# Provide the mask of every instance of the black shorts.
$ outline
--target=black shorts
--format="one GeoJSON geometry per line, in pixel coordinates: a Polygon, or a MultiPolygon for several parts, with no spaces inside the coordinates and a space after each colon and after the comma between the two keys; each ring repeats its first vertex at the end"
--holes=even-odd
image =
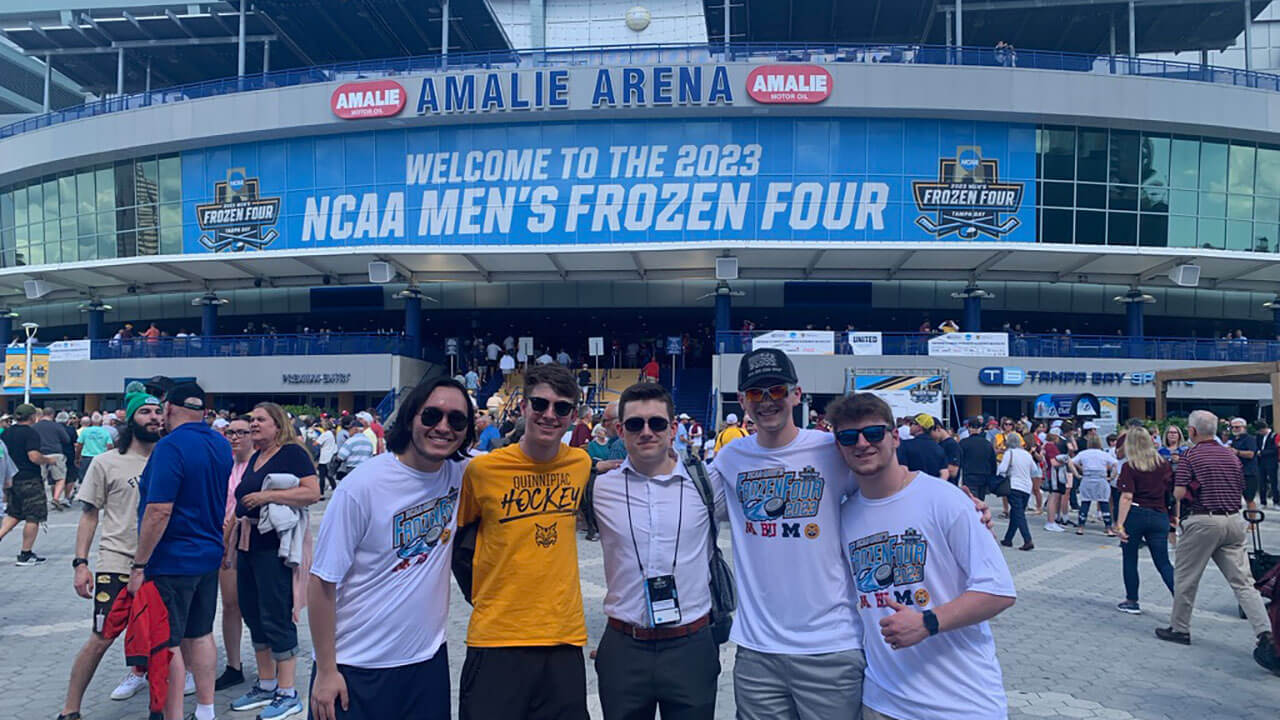
{"type": "Polygon", "coordinates": [[[99,572],[94,575],[95,583],[94,589],[93,632],[100,635],[117,596],[127,585],[130,579],[129,575],[99,572]]]}
{"type": "Polygon", "coordinates": [[[570,645],[541,647],[468,647],[460,679],[459,720],[488,720],[513,717],[531,720],[588,720],[585,671],[584,648],[570,645]]]}
{"type": "Polygon", "coordinates": [[[212,632],[217,603],[218,570],[202,575],[167,575],[149,576],[148,580],[153,581],[167,610],[170,628],[169,647],[177,647],[182,640],[202,637],[212,632]]]}
{"type": "Polygon", "coordinates": [[[48,515],[48,503],[44,484],[39,476],[28,478],[14,478],[11,487],[6,490],[6,515],[22,521],[41,523],[47,521],[48,515]]]}
{"type": "MultiPolygon", "coordinates": [[[[336,717],[340,720],[381,720],[385,718],[414,718],[418,720],[451,720],[451,702],[450,679],[446,645],[442,645],[433,657],[425,661],[405,666],[375,669],[358,668],[339,664],[337,668],[347,684],[349,709],[343,710],[340,703],[336,703],[336,717]]],[[[316,666],[312,662],[311,685],[316,681],[316,666]]],[[[313,718],[315,714],[309,711],[308,717],[313,718]]]]}
{"type": "Polygon", "coordinates": [[[1242,495],[1246,502],[1252,502],[1257,495],[1259,488],[1259,476],[1255,474],[1251,475],[1244,475],[1244,487],[1242,495]]]}

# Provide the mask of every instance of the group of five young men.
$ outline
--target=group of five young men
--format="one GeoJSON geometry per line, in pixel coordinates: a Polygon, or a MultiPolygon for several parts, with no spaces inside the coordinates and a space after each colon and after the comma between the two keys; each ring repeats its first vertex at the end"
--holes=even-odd
{"type": "Polygon", "coordinates": [[[524,390],[525,431],[519,442],[473,458],[465,452],[474,438],[474,410],[462,386],[447,378],[418,387],[405,400],[387,438],[389,453],[359,467],[338,488],[322,522],[310,584],[310,622],[316,657],[310,708],[314,718],[451,717],[446,635],[452,539],[475,529],[470,621],[458,703],[460,719],[517,718],[572,720],[587,717],[584,647],[587,643],[574,520],[586,494],[600,529],[607,589],[603,607],[609,619],[595,661],[605,718],[713,718],[720,661],[710,623],[709,560],[716,522],[727,517],[731,529],[739,606],[730,637],[738,646],[734,669],[735,699],[739,718],[998,718],[1008,713],[988,620],[1014,603],[1012,578],[990,531],[987,508],[954,486],[897,464],[893,412],[872,394],[851,395],[828,406],[833,433],[799,429],[792,418],[801,396],[794,365],[780,350],[757,350],[742,357],[738,398],[758,432],[727,446],[710,468],[713,518],[686,465],[672,450],[675,416],[670,395],[659,384],[638,384],[621,394],[616,416],[628,460],[594,477],[590,456],[561,442],[580,397],[571,372],[553,364],[529,369],[524,390]]]}

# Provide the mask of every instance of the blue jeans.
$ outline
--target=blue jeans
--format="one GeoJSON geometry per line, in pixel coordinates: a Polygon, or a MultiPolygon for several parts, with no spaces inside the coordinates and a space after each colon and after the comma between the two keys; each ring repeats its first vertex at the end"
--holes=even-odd
{"type": "MultiPolygon", "coordinates": [[[[1110,510],[1110,504],[1106,501],[1098,501],[1099,505],[1099,510],[1103,518],[1104,524],[1107,529],[1110,529],[1112,525],[1112,518],[1110,510]]],[[[1081,500],[1078,517],[1079,521],[1079,527],[1083,528],[1086,524],[1091,504],[1092,501],[1081,500]]]]}
{"type": "Polygon", "coordinates": [[[1174,592],[1174,569],[1169,559],[1168,540],[1170,526],[1168,514],[1151,509],[1133,506],[1125,519],[1124,528],[1129,540],[1122,543],[1123,576],[1127,601],[1137,603],[1139,586],[1138,557],[1140,541],[1147,544],[1151,558],[1171,594],[1174,592]]]}
{"type": "Polygon", "coordinates": [[[1011,542],[1016,532],[1021,532],[1025,544],[1033,542],[1025,515],[1029,497],[1029,493],[1017,490],[1011,490],[1008,496],[1010,507],[1010,522],[1004,538],[1005,543],[1011,542]]]}

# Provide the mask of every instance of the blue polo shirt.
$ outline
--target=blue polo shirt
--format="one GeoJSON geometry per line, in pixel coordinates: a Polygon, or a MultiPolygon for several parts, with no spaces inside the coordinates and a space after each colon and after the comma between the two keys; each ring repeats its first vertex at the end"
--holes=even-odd
{"type": "Polygon", "coordinates": [[[147,576],[168,575],[202,575],[219,569],[224,548],[222,530],[227,504],[227,486],[233,463],[229,442],[204,422],[188,422],[172,430],[156,444],[140,478],[138,515],[140,529],[147,503],[173,503],[173,510],[165,532],[148,560],[147,576]]]}
{"type": "Polygon", "coordinates": [[[477,449],[487,452],[494,450],[493,443],[500,439],[501,435],[497,427],[491,424],[482,431],[477,439],[477,449]]]}

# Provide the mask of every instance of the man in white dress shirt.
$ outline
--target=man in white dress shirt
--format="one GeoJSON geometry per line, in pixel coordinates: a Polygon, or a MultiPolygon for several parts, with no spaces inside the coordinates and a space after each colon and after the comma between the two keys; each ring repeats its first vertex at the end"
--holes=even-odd
{"type": "MultiPolygon", "coordinates": [[[[603,550],[607,592],[603,606],[609,621],[595,660],[602,711],[606,720],[653,718],[660,708],[662,720],[711,720],[714,716],[720,656],[709,625],[711,606],[709,567],[713,518],[684,465],[672,450],[675,428],[673,401],[667,390],[656,383],[641,383],[624,390],[618,402],[618,430],[628,453],[625,462],[595,479],[591,500],[603,550]]],[[[725,513],[724,492],[717,488],[714,503],[717,516],[725,513]]]]}

